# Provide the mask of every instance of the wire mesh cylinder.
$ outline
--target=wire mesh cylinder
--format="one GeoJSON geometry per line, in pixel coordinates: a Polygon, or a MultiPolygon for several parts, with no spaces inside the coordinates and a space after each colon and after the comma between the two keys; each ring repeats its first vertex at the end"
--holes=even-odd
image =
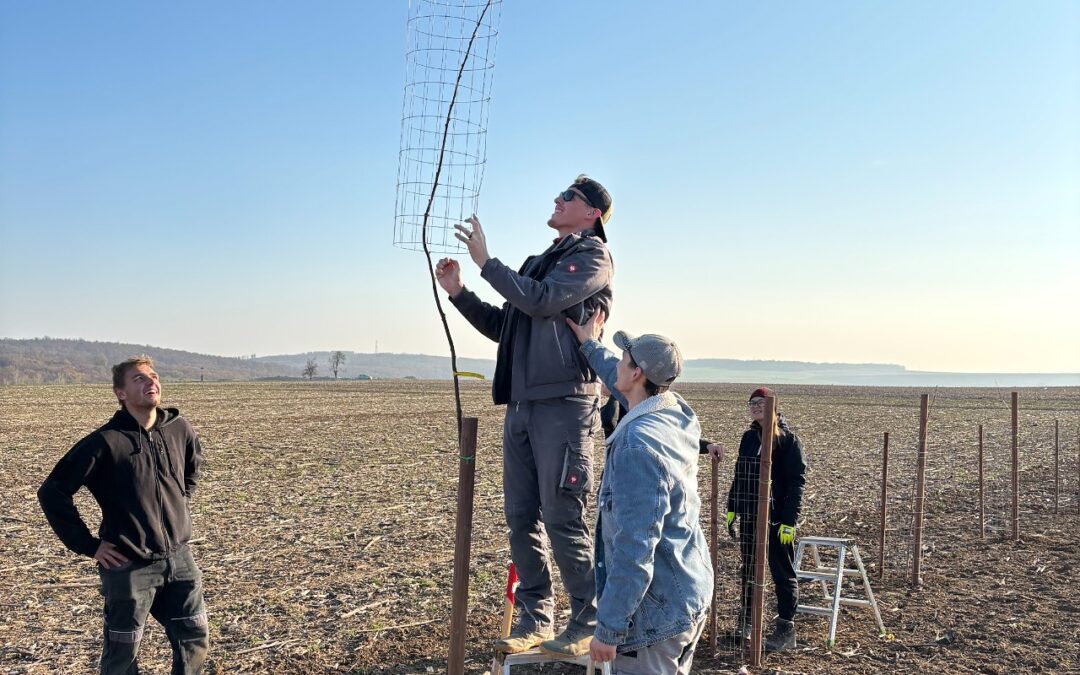
{"type": "Polygon", "coordinates": [[[501,0],[414,0],[410,5],[406,42],[406,79],[402,116],[395,214],[394,245],[411,250],[423,250],[426,213],[426,238],[431,252],[460,252],[464,249],[454,237],[454,226],[476,212],[486,158],[486,132],[501,0]]]}

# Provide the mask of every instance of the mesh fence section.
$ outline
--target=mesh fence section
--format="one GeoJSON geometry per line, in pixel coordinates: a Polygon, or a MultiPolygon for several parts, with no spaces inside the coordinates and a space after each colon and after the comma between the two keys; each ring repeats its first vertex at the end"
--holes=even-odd
{"type": "MultiPolygon", "coordinates": [[[[805,445],[808,469],[797,539],[809,536],[849,538],[856,542],[875,594],[910,587],[913,574],[920,390],[907,388],[795,387],[780,393],[780,410],[805,445]],[[889,432],[884,547],[881,543],[883,432],[889,432]]],[[[999,545],[1012,536],[1012,424],[1008,390],[941,390],[929,395],[920,558],[921,584],[946,584],[950,554],[963,547],[999,545]],[[983,486],[986,538],[980,541],[978,425],[983,425],[983,486]]],[[[1077,512],[1080,495],[1080,438],[1075,396],[1051,389],[1020,391],[1017,429],[1020,539],[1055,531],[1077,512]],[[1055,479],[1054,422],[1058,420],[1058,448],[1055,479]],[[1055,482],[1057,487],[1057,514],[1054,508],[1055,482]]],[[[743,555],[739,540],[731,538],[724,527],[728,495],[735,473],[738,440],[747,427],[744,394],[734,392],[732,385],[686,385],[681,389],[702,419],[704,437],[723,441],[727,454],[717,467],[716,610],[715,652],[706,633],[699,651],[734,666],[748,662],[748,645],[742,634],[740,620],[747,612],[742,580],[743,555]]],[[[842,608],[837,641],[877,632],[870,610],[842,608]]],[[[798,613],[796,623],[800,645],[823,645],[829,618],[798,613]]],[[[702,460],[699,482],[703,504],[702,523],[711,535],[711,469],[709,460],[702,460]]],[[[823,605],[826,594],[819,581],[804,579],[799,582],[800,604],[823,605]]],[[[777,613],[776,590],[767,571],[764,592],[764,629],[768,632],[777,613]]],[[[862,597],[859,578],[844,579],[843,597],[862,597]]],[[[821,566],[835,566],[835,551],[821,549],[821,566]]],[[[882,608],[886,631],[892,631],[889,612],[882,608]]],[[[849,551],[847,568],[854,566],[849,551]]]]}

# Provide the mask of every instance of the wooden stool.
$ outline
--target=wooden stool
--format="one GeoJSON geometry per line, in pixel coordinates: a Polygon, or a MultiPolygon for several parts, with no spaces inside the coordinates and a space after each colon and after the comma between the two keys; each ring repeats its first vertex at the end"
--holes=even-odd
{"type": "MultiPolygon", "coordinates": [[[[596,675],[596,665],[588,654],[577,657],[560,657],[552,656],[540,651],[538,647],[526,651],[513,654],[506,654],[498,653],[493,660],[491,668],[492,675],[499,673],[503,675],[510,675],[510,669],[512,665],[536,663],[564,662],[585,666],[587,675],[596,675]]],[[[603,675],[611,675],[611,662],[605,662],[601,664],[603,675]]]]}

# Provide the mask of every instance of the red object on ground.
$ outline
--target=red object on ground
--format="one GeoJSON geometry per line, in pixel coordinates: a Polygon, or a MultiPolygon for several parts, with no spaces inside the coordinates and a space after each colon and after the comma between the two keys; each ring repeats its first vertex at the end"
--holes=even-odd
{"type": "Polygon", "coordinates": [[[514,589],[518,582],[518,578],[516,570],[516,566],[511,562],[508,569],[508,575],[506,589],[505,593],[507,601],[512,604],[515,602],[514,589]]]}

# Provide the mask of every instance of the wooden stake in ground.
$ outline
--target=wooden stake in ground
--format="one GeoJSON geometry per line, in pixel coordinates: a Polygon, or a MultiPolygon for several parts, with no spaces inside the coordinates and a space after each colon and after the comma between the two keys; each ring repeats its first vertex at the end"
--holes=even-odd
{"type": "Polygon", "coordinates": [[[1054,436],[1054,513],[1058,516],[1059,506],[1059,485],[1060,481],[1059,474],[1059,421],[1055,419],[1054,436]]]}
{"type": "Polygon", "coordinates": [[[1018,442],[1018,392],[1013,391],[1011,395],[1011,425],[1012,429],[1011,440],[1012,470],[1011,482],[1012,492],[1012,541],[1019,541],[1020,536],[1019,521],[1019,465],[1018,442]]]}
{"type": "Polygon", "coordinates": [[[459,468],[453,575],[452,606],[449,655],[447,669],[448,675],[464,675],[464,666],[470,554],[474,497],[475,463],[478,423],[477,418],[467,417],[462,420],[459,441],[459,468]]]}
{"type": "Polygon", "coordinates": [[[459,67],[446,114],[429,197],[423,216],[421,229],[422,245],[429,273],[433,296],[450,349],[455,401],[455,416],[459,438],[459,478],[455,536],[454,571],[452,599],[451,634],[447,672],[451,675],[461,675],[464,671],[464,645],[467,614],[468,584],[475,473],[475,456],[477,433],[477,418],[463,418],[456,348],[442,303],[429,244],[428,229],[429,220],[440,185],[440,178],[447,149],[447,141],[463,76],[478,32],[493,0],[487,0],[474,26],[459,67]]]}
{"type": "Polygon", "coordinates": [[[887,521],[888,468],[889,436],[889,432],[884,432],[882,468],[881,490],[879,540],[878,559],[878,575],[879,579],[884,578],[885,566],[885,545],[887,521]]]}
{"type": "Polygon", "coordinates": [[[985,505],[984,482],[984,439],[983,424],[978,424],[978,476],[979,506],[978,510],[979,518],[979,523],[980,539],[985,539],[985,505]]]}
{"type": "Polygon", "coordinates": [[[772,455],[774,437],[775,397],[771,395],[766,397],[764,417],[762,421],[762,442],[759,460],[759,477],[755,529],[754,554],[754,583],[751,605],[751,626],[750,651],[751,665],[757,667],[761,665],[762,654],[763,615],[765,572],[767,554],[772,455]]]}
{"type": "Polygon", "coordinates": [[[921,556],[923,533],[923,519],[925,504],[925,470],[927,446],[928,394],[921,394],[920,399],[919,434],[917,457],[916,490],[914,509],[913,542],[912,588],[918,588],[921,584],[921,556]]]}
{"type": "Polygon", "coordinates": [[[708,623],[710,655],[715,655],[717,647],[717,585],[715,581],[718,577],[718,463],[717,457],[712,457],[710,452],[711,462],[710,517],[710,551],[714,582],[711,598],[711,610],[708,623]]]}

